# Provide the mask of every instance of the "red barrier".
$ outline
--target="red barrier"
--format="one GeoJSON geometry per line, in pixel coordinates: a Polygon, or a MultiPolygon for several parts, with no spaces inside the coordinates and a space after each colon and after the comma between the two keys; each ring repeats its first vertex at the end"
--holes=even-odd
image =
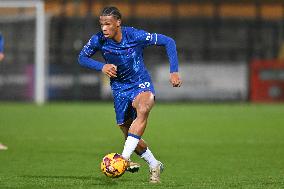
{"type": "Polygon", "coordinates": [[[250,100],[254,102],[279,102],[284,101],[284,61],[274,60],[262,61],[264,60],[253,60],[250,66],[250,100]]]}

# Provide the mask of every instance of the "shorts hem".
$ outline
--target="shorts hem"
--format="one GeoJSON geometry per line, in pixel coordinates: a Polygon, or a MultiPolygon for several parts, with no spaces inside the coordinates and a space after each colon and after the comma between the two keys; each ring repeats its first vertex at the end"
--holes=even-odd
{"type": "Polygon", "coordinates": [[[132,103],[133,103],[137,96],[142,93],[145,92],[151,92],[153,95],[155,100],[155,93],[154,95],[153,91],[149,90],[144,90],[142,91],[141,91],[133,98],[132,103]]]}
{"type": "Polygon", "coordinates": [[[124,121],[118,122],[117,120],[117,125],[120,126],[121,126],[126,122],[124,121]]]}

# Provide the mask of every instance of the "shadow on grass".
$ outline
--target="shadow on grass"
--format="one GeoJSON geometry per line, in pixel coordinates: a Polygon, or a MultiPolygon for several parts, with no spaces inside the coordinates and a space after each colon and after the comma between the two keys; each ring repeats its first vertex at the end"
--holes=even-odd
{"type": "Polygon", "coordinates": [[[61,183],[64,185],[88,185],[88,186],[95,185],[107,186],[116,185],[118,184],[117,180],[106,178],[108,177],[98,176],[71,176],[63,175],[65,176],[53,175],[22,175],[21,177],[25,179],[29,179],[34,181],[38,183],[44,183],[44,181],[47,181],[48,183],[52,182],[61,183]]]}
{"type": "Polygon", "coordinates": [[[99,178],[101,177],[87,176],[61,176],[45,175],[22,175],[23,178],[31,178],[46,179],[73,179],[86,180],[90,180],[98,178],[99,178]]]}
{"type": "Polygon", "coordinates": [[[74,176],[64,175],[60,176],[56,175],[23,175],[22,178],[26,180],[26,182],[31,183],[35,186],[41,186],[54,188],[58,188],[63,187],[72,188],[78,186],[87,188],[97,186],[101,188],[110,187],[120,188],[129,187],[133,188],[137,187],[142,188],[171,188],[173,187],[178,188],[182,188],[186,185],[174,183],[170,181],[165,182],[161,184],[149,184],[148,181],[136,177],[135,179],[128,178],[122,177],[123,178],[114,179],[108,178],[103,175],[101,176],[74,176]]]}

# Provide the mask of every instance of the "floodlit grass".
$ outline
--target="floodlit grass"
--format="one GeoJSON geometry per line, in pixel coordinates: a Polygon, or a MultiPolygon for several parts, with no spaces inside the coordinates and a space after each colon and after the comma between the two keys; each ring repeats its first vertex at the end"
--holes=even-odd
{"type": "Polygon", "coordinates": [[[152,151],[165,165],[165,171],[162,175],[162,184],[154,185],[148,183],[148,166],[138,157],[134,154],[132,159],[142,164],[140,172],[134,174],[126,173],[119,179],[109,179],[100,172],[99,165],[102,158],[105,154],[112,152],[122,153],[123,143],[122,133],[115,124],[115,117],[112,103],[78,103],[70,104],[66,103],[50,104],[40,107],[28,104],[0,103],[0,141],[10,148],[6,151],[0,151],[0,188],[25,188],[29,189],[38,188],[158,188],[247,188],[251,189],[284,188],[284,104],[280,105],[226,104],[162,104],[158,102],[151,113],[148,126],[144,136],[152,151]]]}

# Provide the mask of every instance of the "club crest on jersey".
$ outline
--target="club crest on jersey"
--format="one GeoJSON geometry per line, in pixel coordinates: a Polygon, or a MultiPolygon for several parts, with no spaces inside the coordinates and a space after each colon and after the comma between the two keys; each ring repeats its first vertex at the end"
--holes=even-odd
{"type": "Polygon", "coordinates": [[[128,48],[127,51],[126,57],[130,57],[133,53],[135,53],[133,48],[128,48]]]}
{"type": "Polygon", "coordinates": [[[134,49],[132,48],[128,48],[127,50],[128,54],[132,54],[134,51],[134,49]]]}

